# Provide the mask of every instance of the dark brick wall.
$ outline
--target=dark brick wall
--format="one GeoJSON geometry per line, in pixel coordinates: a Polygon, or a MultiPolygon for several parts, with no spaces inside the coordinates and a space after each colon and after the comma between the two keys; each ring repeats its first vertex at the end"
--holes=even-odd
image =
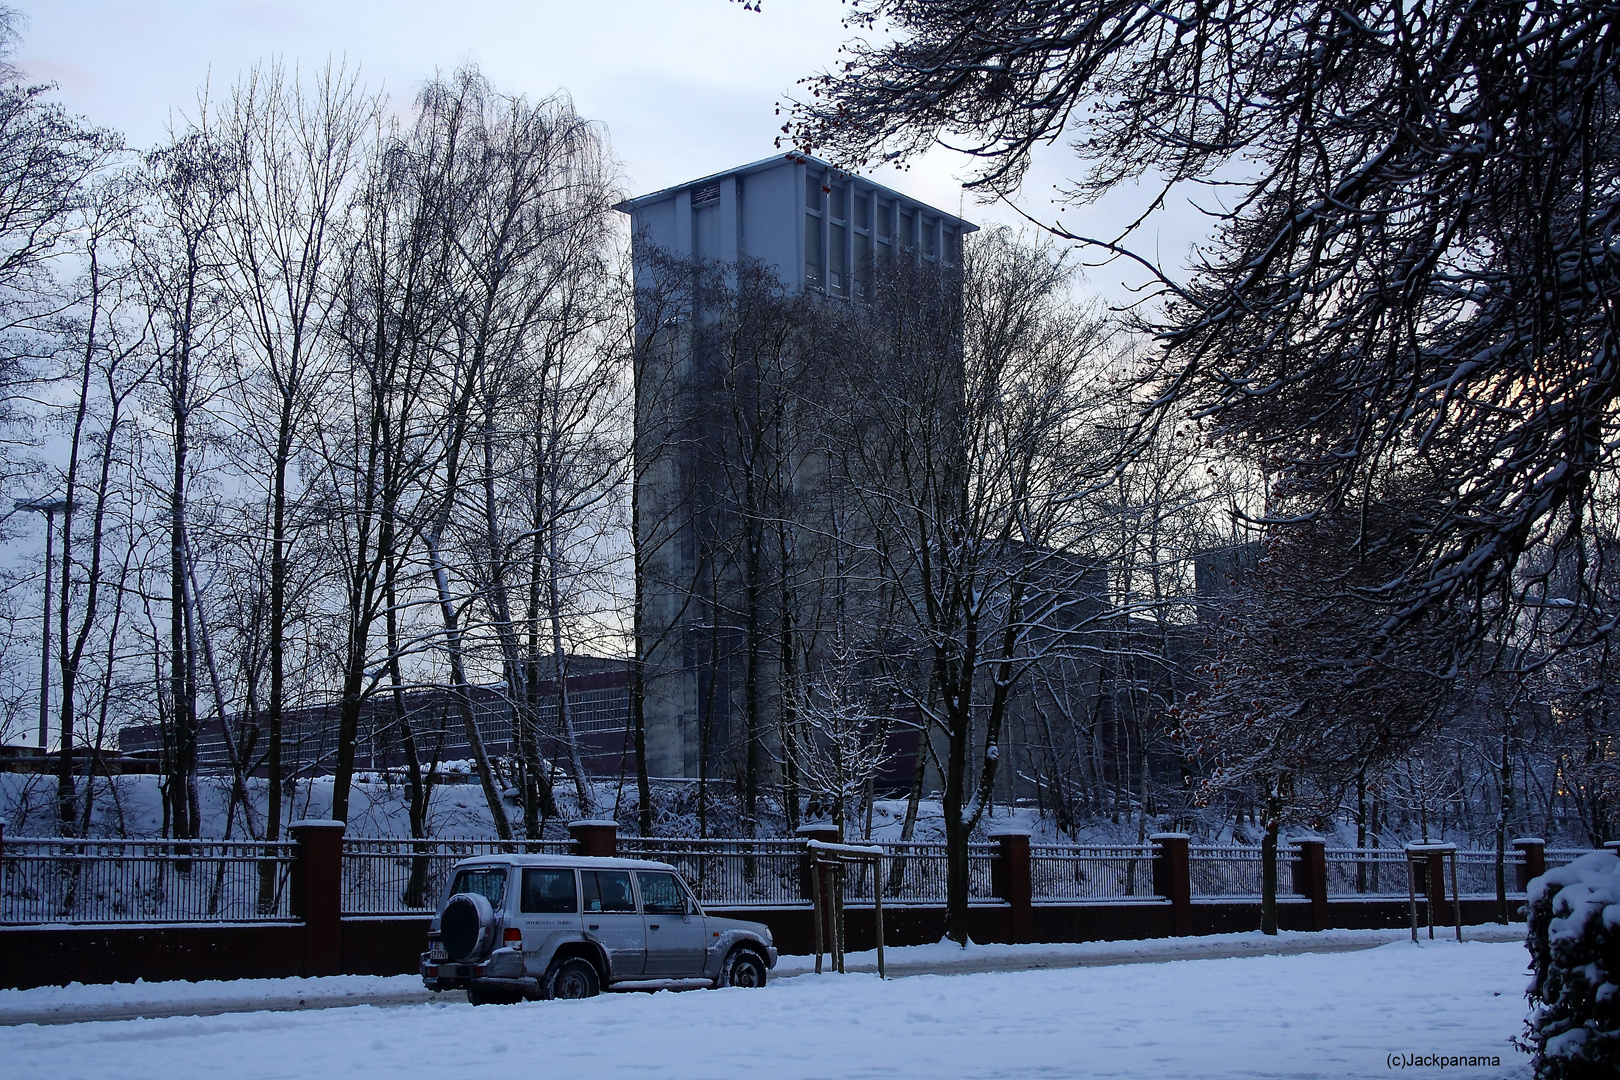
{"type": "MultiPolygon", "coordinates": [[[[212,926],[0,928],[0,987],[17,988],[51,984],[284,977],[307,974],[305,928],[300,922],[212,926]]],[[[1171,903],[1149,899],[1137,904],[1034,905],[1031,912],[1031,940],[1044,943],[1166,938],[1175,932],[1171,903]]],[[[426,940],[428,918],[410,916],[342,919],[341,971],[350,974],[391,975],[415,972],[426,940]]],[[[712,914],[766,923],[783,954],[807,954],[814,948],[812,918],[809,908],[711,908],[712,914]]],[[[1328,903],[1329,925],[1337,929],[1404,928],[1411,924],[1406,901],[1334,899],[1328,903]]],[[[945,913],[942,906],[884,908],[885,945],[894,946],[935,943],[944,937],[945,913]]],[[[1258,902],[1193,901],[1192,933],[1201,935],[1258,930],[1258,902]]],[[[980,944],[1012,941],[1012,911],[1008,905],[976,905],[970,909],[970,936],[980,944]]],[[[846,907],[846,942],[851,951],[867,950],[876,944],[871,907],[846,907]]],[[[1313,922],[1310,901],[1297,898],[1279,900],[1279,923],[1283,930],[1309,930],[1313,922]]],[[[1464,925],[1491,922],[1496,914],[1493,900],[1464,900],[1464,925]]],[[[1438,922],[1436,934],[1451,933],[1449,922],[1438,922]]]]}
{"type": "Polygon", "coordinates": [[[304,926],[295,923],[208,926],[128,927],[33,927],[0,929],[0,986],[13,989],[52,984],[115,982],[289,977],[303,974],[304,926]]]}
{"type": "Polygon", "coordinates": [[[342,964],[344,973],[370,975],[393,975],[418,971],[421,953],[426,949],[429,918],[416,916],[399,917],[354,918],[344,919],[342,925],[342,964]]]}

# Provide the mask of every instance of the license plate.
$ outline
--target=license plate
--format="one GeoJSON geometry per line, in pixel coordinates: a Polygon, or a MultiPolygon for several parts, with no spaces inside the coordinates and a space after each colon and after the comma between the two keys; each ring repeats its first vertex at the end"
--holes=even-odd
{"type": "Polygon", "coordinates": [[[442,961],[447,959],[447,952],[442,942],[431,942],[429,952],[431,961],[442,961]]]}

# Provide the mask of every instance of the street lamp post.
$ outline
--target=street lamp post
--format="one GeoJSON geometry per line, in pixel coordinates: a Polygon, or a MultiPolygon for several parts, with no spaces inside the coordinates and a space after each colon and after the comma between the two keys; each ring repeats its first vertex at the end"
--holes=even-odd
{"type": "Polygon", "coordinates": [[[56,513],[66,510],[69,504],[65,498],[42,497],[29,500],[17,500],[14,504],[14,511],[32,511],[44,514],[46,523],[46,546],[44,568],[44,603],[43,607],[38,742],[41,749],[47,746],[49,723],[50,650],[50,624],[52,605],[54,518],[56,513]]]}

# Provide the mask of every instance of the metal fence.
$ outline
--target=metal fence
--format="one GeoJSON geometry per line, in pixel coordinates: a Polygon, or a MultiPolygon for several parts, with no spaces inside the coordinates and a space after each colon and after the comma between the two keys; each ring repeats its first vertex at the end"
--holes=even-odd
{"type": "MultiPolygon", "coordinates": [[[[872,844],[884,849],[887,854],[886,870],[888,877],[884,884],[885,902],[908,903],[944,903],[946,899],[947,867],[947,849],[944,843],[891,841],[872,844]]],[[[968,848],[969,901],[989,901],[995,899],[992,881],[992,869],[998,848],[995,843],[969,843],[968,848]]],[[[846,898],[852,902],[871,898],[871,887],[859,874],[846,875],[846,898]]]]}
{"type": "Polygon", "coordinates": [[[423,840],[386,838],[344,838],[342,868],[343,911],[344,915],[415,914],[432,913],[442,898],[453,866],[461,860],[476,856],[508,853],[565,854],[571,849],[567,840],[528,840],[508,841],[462,838],[434,838],[423,840]]]}
{"type": "MultiPolygon", "coordinates": [[[[256,921],[289,919],[288,881],[296,845],[290,843],[6,837],[0,853],[0,924],[256,921]]],[[[411,839],[345,838],[342,861],[342,910],[345,915],[420,915],[435,910],[455,863],[468,857],[506,853],[567,854],[569,840],[411,839]]],[[[801,839],[618,838],[621,854],[675,864],[705,904],[720,907],[781,907],[807,905],[802,874],[806,847],[801,839]]],[[[1154,898],[1152,845],[1034,844],[1030,847],[1032,899],[1038,902],[1103,902],[1154,898]]],[[[1408,891],[1406,852],[1397,848],[1326,849],[1327,892],[1331,897],[1405,897],[1408,891]]],[[[884,894],[887,904],[940,904],[946,900],[947,850],[938,842],[877,842],[886,852],[884,894]]],[[[1189,845],[1189,868],[1194,898],[1257,898],[1261,891],[1261,854],[1257,845],[1189,845]]],[[[1495,897],[1496,854],[1488,850],[1462,850],[1457,855],[1460,892],[1467,897],[1495,897]]],[[[995,901],[992,871],[999,848],[994,843],[973,843],[968,852],[970,902],[995,901]]],[[[853,865],[843,876],[847,903],[871,902],[871,869],[853,865]]],[[[1278,850],[1278,893],[1293,896],[1293,848],[1278,850]]],[[[1509,851],[1504,866],[1510,897],[1524,896],[1515,886],[1522,854],[1509,851]]],[[[1548,849],[1547,866],[1558,866],[1588,852],[1583,849],[1548,849]]]]}
{"type": "Polygon", "coordinates": [[[1363,849],[1327,849],[1325,853],[1328,896],[1335,897],[1360,895],[1406,897],[1408,893],[1408,872],[1405,851],[1400,848],[1367,848],[1363,849]]]}
{"type": "MultiPolygon", "coordinates": [[[[1262,891],[1262,866],[1261,849],[1257,846],[1229,845],[1189,845],[1189,872],[1192,896],[1196,898],[1259,897],[1262,891]]],[[[1286,877],[1290,855],[1285,849],[1278,849],[1279,894],[1290,892],[1291,880],[1286,877]]]]}
{"type": "Polygon", "coordinates": [[[1097,846],[1050,844],[1031,844],[1032,897],[1036,901],[1094,901],[1136,899],[1153,896],[1152,864],[1154,849],[1151,845],[1097,846]]]}
{"type": "Polygon", "coordinates": [[[287,886],[293,855],[292,844],[268,842],[79,839],[6,837],[0,857],[0,924],[272,921],[289,919],[287,886]]]}
{"type": "Polygon", "coordinates": [[[789,839],[762,839],[620,838],[617,845],[621,855],[670,863],[678,868],[703,904],[717,906],[788,906],[802,902],[800,875],[805,843],[789,839]]]}

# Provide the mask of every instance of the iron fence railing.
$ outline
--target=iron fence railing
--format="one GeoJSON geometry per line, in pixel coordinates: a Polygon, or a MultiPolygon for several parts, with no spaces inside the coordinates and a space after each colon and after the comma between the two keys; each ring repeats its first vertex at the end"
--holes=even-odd
{"type": "Polygon", "coordinates": [[[1400,848],[1366,848],[1362,849],[1326,849],[1325,854],[1328,895],[1334,897],[1362,895],[1384,897],[1406,897],[1408,893],[1408,873],[1405,851],[1400,848]]]}
{"type": "Polygon", "coordinates": [[[0,924],[274,921],[290,919],[288,886],[294,846],[288,843],[203,840],[119,840],[6,837],[0,855],[0,924]]]}
{"type": "MultiPolygon", "coordinates": [[[[885,902],[906,903],[945,903],[947,896],[947,847],[944,843],[888,841],[873,843],[886,851],[885,902]]],[[[992,880],[992,869],[998,847],[992,843],[969,843],[968,851],[969,901],[993,901],[995,897],[992,880]]],[[[851,902],[871,898],[871,886],[861,875],[846,875],[846,896],[851,902]]]]}
{"type": "MultiPolygon", "coordinates": [[[[6,836],[0,849],[0,924],[265,921],[290,919],[289,884],[296,843],[150,839],[86,839],[6,836]]],[[[342,843],[342,910],[345,915],[421,915],[437,908],[455,863],[473,856],[506,853],[566,854],[573,849],[568,840],[351,838],[342,843]]],[[[717,907],[784,907],[806,905],[805,842],[800,839],[618,837],[618,852],[627,857],[662,861],[676,866],[705,904],[717,907]]],[[[1155,898],[1152,845],[1082,845],[1037,843],[1030,846],[1031,895],[1035,902],[1104,902],[1155,898]]],[[[1406,852],[1400,847],[1325,850],[1328,896],[1406,897],[1408,889],[1406,852]]],[[[878,842],[886,854],[884,897],[889,904],[941,904],[946,900],[947,848],[942,842],[878,842]]],[[[1193,898],[1257,898],[1261,891],[1261,854],[1258,845],[1191,845],[1187,848],[1193,898]]],[[[1496,853],[1490,849],[1457,852],[1458,885],[1465,897],[1495,897],[1496,853]]],[[[995,902],[993,872],[999,849],[995,843],[972,843],[968,850],[969,901],[995,902]]],[[[873,894],[870,867],[856,864],[843,872],[845,902],[868,904],[873,894]]],[[[1293,897],[1295,850],[1285,845],[1278,852],[1278,894],[1293,897]]],[[[1523,855],[1517,850],[1506,853],[1503,869],[1511,898],[1524,897],[1516,887],[1523,855]]],[[[1588,852],[1584,849],[1547,849],[1547,866],[1562,865],[1588,852]]]]}
{"type": "Polygon", "coordinates": [[[435,838],[419,840],[390,838],[344,838],[342,865],[342,910],[345,915],[432,913],[443,896],[452,869],[458,861],[475,856],[507,853],[566,854],[571,848],[568,840],[528,840],[506,841],[465,838],[435,838]]]}
{"type": "MultiPolygon", "coordinates": [[[[1189,845],[1189,870],[1191,893],[1194,898],[1259,897],[1262,890],[1262,866],[1261,849],[1257,846],[1229,845],[1189,845]]],[[[1286,877],[1288,854],[1280,849],[1278,853],[1279,878],[1278,893],[1290,892],[1290,880],[1286,877]]]]}
{"type": "Polygon", "coordinates": [[[1055,844],[1032,844],[1031,849],[1032,898],[1036,901],[1076,900],[1089,901],[1135,899],[1153,896],[1152,862],[1155,849],[1150,845],[1098,846],[1055,844]]]}
{"type": "MultiPolygon", "coordinates": [[[[1495,850],[1459,850],[1457,854],[1457,890],[1462,897],[1496,897],[1497,856],[1495,850]]],[[[1524,898],[1524,890],[1517,888],[1518,868],[1522,861],[1521,853],[1509,849],[1503,856],[1503,876],[1506,895],[1511,898],[1524,898]]],[[[1446,882],[1448,890],[1451,886],[1450,867],[1446,866],[1446,882]]]]}
{"type": "Polygon", "coordinates": [[[619,838],[617,846],[621,855],[670,863],[678,869],[703,904],[715,906],[791,906],[802,902],[801,873],[805,842],[791,839],[709,839],[656,837],[640,838],[619,838]]]}

